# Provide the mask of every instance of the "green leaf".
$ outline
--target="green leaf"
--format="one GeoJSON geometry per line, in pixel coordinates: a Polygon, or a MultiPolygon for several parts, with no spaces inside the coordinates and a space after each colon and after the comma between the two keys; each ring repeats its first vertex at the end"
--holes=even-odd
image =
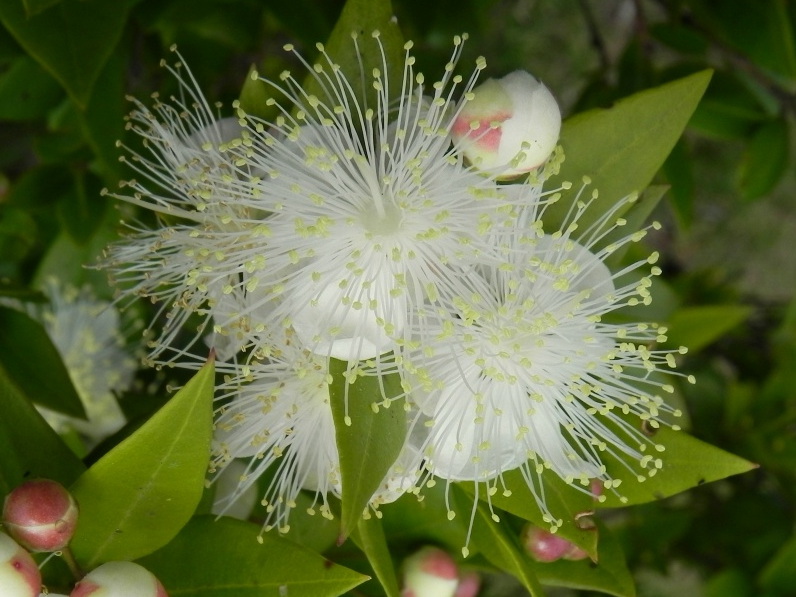
{"type": "Polygon", "coordinates": [[[60,0],[22,0],[24,5],[26,14],[29,16],[33,16],[62,1],[60,0]]]}
{"type": "Polygon", "coordinates": [[[790,166],[789,155],[789,146],[788,123],[783,117],[762,124],[754,133],[747,147],[738,175],[738,184],[744,199],[751,200],[762,196],[770,192],[778,183],[790,166]]]}
{"type": "Polygon", "coordinates": [[[127,18],[128,2],[124,0],[109,2],[105,0],[62,0],[58,5],[33,16],[27,15],[21,2],[0,2],[0,20],[22,46],[61,83],[79,107],[85,107],[100,71],[120,38],[127,18]]]}
{"type": "Polygon", "coordinates": [[[0,76],[0,119],[7,120],[28,120],[42,118],[63,98],[63,91],[57,81],[41,67],[38,63],[28,56],[22,56],[13,61],[7,71],[0,76]]]}
{"type": "Polygon", "coordinates": [[[400,597],[400,591],[388,545],[380,520],[374,516],[367,519],[360,519],[356,529],[352,535],[353,540],[366,556],[384,590],[387,597],[400,597]]]}
{"type": "Polygon", "coordinates": [[[48,478],[56,480],[65,485],[71,484],[84,470],[84,466],[51,428],[28,400],[21,394],[2,365],[0,367],[0,495],[4,495],[28,478],[48,478]]]}
{"type": "Polygon", "coordinates": [[[785,543],[763,569],[760,575],[760,585],[767,590],[778,591],[784,594],[790,593],[796,584],[796,538],[792,538],[785,543]]]}
{"type": "MultiPolygon", "coordinates": [[[[403,74],[404,48],[404,39],[396,23],[390,0],[348,0],[325,46],[326,52],[340,67],[342,73],[352,86],[360,105],[376,109],[376,93],[371,84],[371,73],[374,68],[383,71],[382,54],[377,43],[372,38],[373,31],[378,31],[387,64],[388,75],[385,83],[389,85],[388,96],[391,100],[400,94],[403,74]],[[364,88],[360,85],[363,75],[366,82],[364,88]],[[352,38],[352,33],[357,35],[356,46],[352,38]]],[[[305,91],[332,105],[339,103],[337,99],[328,96],[319,80],[311,75],[304,84],[305,91]]]]}
{"type": "MultiPolygon", "coordinates": [[[[650,185],[641,193],[639,197],[626,211],[623,216],[626,222],[625,226],[617,227],[608,233],[600,244],[607,245],[620,240],[632,232],[639,230],[644,227],[646,222],[665,194],[669,189],[669,185],[650,185]]],[[[633,243],[626,243],[608,256],[605,263],[611,268],[621,269],[623,258],[633,246],[633,243]]],[[[647,250],[643,258],[649,257],[649,251],[647,250]]]]}
{"type": "Polygon", "coordinates": [[[256,539],[260,529],[253,524],[225,517],[215,520],[211,517],[198,517],[191,520],[170,543],[156,552],[140,560],[141,564],[156,575],[161,581],[171,597],[333,597],[342,594],[364,582],[368,577],[333,563],[315,553],[273,533],[262,534],[260,544],[256,539]]]}
{"type": "Polygon", "coordinates": [[[736,74],[718,71],[713,77],[703,99],[695,111],[689,125],[701,133],[723,139],[738,139],[747,137],[752,127],[768,118],[764,107],[759,100],[736,74]]]}
{"type": "MultiPolygon", "coordinates": [[[[494,566],[511,574],[517,578],[533,597],[543,597],[544,593],[536,574],[533,563],[520,545],[516,532],[505,523],[495,521],[492,514],[486,504],[478,502],[476,508],[472,523],[471,542],[473,547],[487,559],[494,566]]],[[[453,487],[458,512],[463,512],[472,507],[468,505],[473,499],[457,487],[453,487]]]]}
{"type": "Polygon", "coordinates": [[[677,431],[667,427],[662,427],[655,432],[654,441],[665,449],[661,452],[654,452],[654,458],[661,458],[662,466],[653,476],[640,483],[628,473],[626,467],[604,452],[603,457],[609,475],[624,480],[617,489],[618,495],[611,490],[604,492],[605,501],[596,503],[596,507],[614,507],[639,504],[662,499],[699,485],[749,471],[757,467],[757,465],[699,440],[681,431],[677,431]]]}
{"type": "Polygon", "coordinates": [[[671,196],[673,205],[680,222],[686,226],[691,224],[693,217],[694,189],[694,180],[692,160],[687,143],[681,138],[673,149],[663,166],[663,171],[667,180],[671,185],[671,196]]]}
{"type": "MultiPolygon", "coordinates": [[[[544,484],[544,502],[553,517],[562,521],[557,533],[583,549],[596,560],[598,535],[593,529],[583,528],[577,523],[576,515],[594,510],[595,499],[590,495],[567,484],[558,475],[547,469],[542,476],[544,484]]],[[[481,500],[488,500],[495,506],[533,523],[537,527],[548,529],[552,523],[539,507],[536,497],[529,487],[518,468],[503,475],[506,487],[512,491],[508,497],[500,489],[494,496],[488,497],[484,495],[485,491],[481,489],[479,496],[481,500]]],[[[475,494],[472,483],[461,483],[460,486],[471,495],[475,494]]],[[[531,470],[530,475],[536,474],[531,470]]]]}
{"type": "Polygon", "coordinates": [[[86,413],[81,400],[59,353],[44,328],[25,313],[4,307],[0,307],[0,363],[8,373],[10,378],[24,396],[33,402],[52,410],[70,416],[85,419],[86,413]]]}
{"type": "Polygon", "coordinates": [[[690,352],[700,350],[745,321],[752,313],[753,309],[747,306],[733,304],[729,305],[711,305],[682,308],[675,311],[668,320],[667,344],[687,347],[690,352]]]}
{"type": "MultiPolygon", "coordinates": [[[[590,177],[600,196],[579,220],[581,230],[595,221],[619,200],[633,193],[641,193],[659,169],[684,129],[707,85],[711,75],[711,71],[704,71],[653,89],[644,91],[619,101],[612,108],[592,110],[567,119],[563,126],[560,142],[564,149],[565,159],[559,175],[552,182],[568,180],[578,189],[583,176],[590,177]]],[[[560,201],[546,211],[545,223],[549,230],[557,229],[564,221],[570,206],[567,201],[560,201]]]]}
{"type": "Polygon", "coordinates": [[[598,591],[619,597],[635,597],[636,593],[633,578],[628,570],[625,558],[618,540],[605,525],[599,524],[600,543],[599,548],[599,558],[595,563],[587,559],[575,561],[560,560],[548,563],[539,563],[535,568],[540,581],[546,585],[559,586],[582,590],[598,591]]]}
{"type": "Polygon", "coordinates": [[[406,415],[400,404],[389,408],[381,408],[375,414],[372,406],[382,402],[382,387],[387,399],[402,394],[400,375],[396,373],[391,375],[359,377],[354,383],[347,385],[347,362],[331,358],[330,371],[333,380],[329,389],[340,462],[342,491],[341,520],[341,539],[347,537],[357,525],[369,502],[400,453],[406,436],[406,415]]]}
{"type": "Polygon", "coordinates": [[[75,556],[86,569],[108,561],[134,559],[148,554],[168,543],[189,520],[201,498],[209,457],[212,428],[212,411],[214,368],[211,360],[159,411],[131,435],[106,454],[80,477],[71,489],[81,508],[81,521],[71,545],[75,556]]]}

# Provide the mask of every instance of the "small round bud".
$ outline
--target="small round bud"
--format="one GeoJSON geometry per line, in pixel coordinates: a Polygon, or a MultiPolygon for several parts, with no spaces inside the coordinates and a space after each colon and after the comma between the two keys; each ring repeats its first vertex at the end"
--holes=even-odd
{"type": "Polygon", "coordinates": [[[41,589],[41,574],[35,562],[29,553],[6,534],[0,532],[0,595],[18,597],[37,597],[41,589]]]}
{"type": "Polygon", "coordinates": [[[44,479],[34,479],[26,482],[16,488],[6,497],[3,510],[3,523],[8,532],[22,545],[32,551],[56,551],[65,547],[73,536],[77,522],[78,514],[77,504],[67,489],[55,481],[44,479]]]}
{"type": "Polygon", "coordinates": [[[561,126],[561,115],[557,102],[548,89],[534,77],[525,71],[516,71],[500,79],[489,79],[474,90],[474,97],[466,103],[452,125],[452,135],[454,142],[467,160],[475,167],[503,179],[512,178],[531,171],[545,162],[552,152],[558,140],[561,126]]]}
{"type": "Polygon", "coordinates": [[[455,561],[448,553],[436,547],[427,546],[422,548],[405,560],[403,566],[403,584],[402,597],[455,597],[459,583],[458,570],[455,561]]]}
{"type": "Polygon", "coordinates": [[[527,552],[536,560],[540,562],[552,562],[560,559],[573,560],[585,559],[588,555],[586,551],[561,536],[528,524],[522,532],[522,542],[527,552]]]}
{"type": "Polygon", "coordinates": [[[157,578],[150,572],[141,566],[132,562],[118,561],[103,564],[87,574],[75,587],[69,597],[168,597],[164,588],[157,578]]]}

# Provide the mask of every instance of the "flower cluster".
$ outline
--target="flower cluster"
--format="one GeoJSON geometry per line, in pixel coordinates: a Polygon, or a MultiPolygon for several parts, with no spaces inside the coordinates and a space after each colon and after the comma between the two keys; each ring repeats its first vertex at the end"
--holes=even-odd
{"type": "MultiPolygon", "coordinates": [[[[408,417],[405,447],[370,503],[375,508],[438,479],[486,483],[486,497],[504,485],[504,473],[519,468],[554,529],[559,523],[545,505],[542,479],[546,469],[586,491],[595,480],[614,492],[621,481],[606,470],[603,454],[619,460],[634,478],[653,475],[661,464],[654,441],[640,431],[639,419],[655,426],[667,408],[660,395],[672,389],[654,373],[674,366],[674,353],[650,348],[666,331],[658,326],[608,320],[621,307],[649,302],[650,277],[659,274],[654,254],[613,273],[605,263],[617,250],[644,237],[645,230],[621,233],[621,213],[635,197],[618,198],[613,209],[580,225],[596,194],[587,182],[542,188],[564,157],[557,143],[561,119],[553,95],[530,74],[519,72],[475,86],[486,62],[480,57],[469,79],[455,73],[463,41],[459,36],[441,79],[430,85],[415,69],[411,43],[406,44],[401,83],[396,89],[386,58],[371,72],[347,72],[319,45],[319,63],[305,65],[319,93],[309,93],[289,71],[276,81],[264,80],[274,117],[266,120],[247,114],[235,103],[236,117],[221,120],[179,62],[168,67],[181,83],[180,95],[147,107],[136,101],[128,126],[145,140],[146,156],[129,149],[129,164],[142,175],[113,196],[161,215],[161,224],[151,229],[135,224],[124,241],[111,247],[104,263],[126,295],[141,295],[160,305],[149,357],[157,365],[197,366],[200,343],[210,342],[220,360],[213,475],[239,459],[248,459],[235,489],[220,496],[221,505],[231,505],[269,472],[264,483],[265,528],[285,530],[301,489],[314,495],[309,511],[333,517],[328,498],[343,493],[330,394],[330,359],[347,361],[346,385],[359,376],[399,375],[402,392],[373,396],[374,409],[400,400],[408,417]],[[547,221],[550,206],[564,200],[572,206],[563,221],[547,221]]],[[[371,39],[351,38],[357,54],[386,55],[378,33],[371,39]]]]}

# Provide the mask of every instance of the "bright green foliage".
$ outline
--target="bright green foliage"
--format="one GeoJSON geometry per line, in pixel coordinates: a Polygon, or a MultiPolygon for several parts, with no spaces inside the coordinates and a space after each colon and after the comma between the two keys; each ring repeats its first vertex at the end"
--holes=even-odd
{"type": "MultiPolygon", "coordinates": [[[[654,89],[644,91],[622,100],[609,109],[598,109],[579,114],[566,120],[563,126],[560,142],[564,149],[565,157],[558,180],[570,181],[577,189],[583,176],[588,176],[593,184],[586,192],[596,189],[600,196],[580,220],[581,228],[594,221],[616,202],[633,193],[641,193],[651,181],[681,134],[710,80],[711,72],[701,72],[654,89]]],[[[546,212],[546,225],[550,231],[558,229],[570,206],[563,203],[546,212]]]]}
{"type": "Polygon", "coordinates": [[[352,536],[353,540],[366,556],[378,579],[387,597],[399,597],[400,592],[393,562],[391,557],[389,545],[380,520],[374,516],[367,519],[360,519],[356,529],[352,536]]]}
{"type": "Polygon", "coordinates": [[[639,504],[665,498],[690,488],[733,475],[744,473],[756,468],[754,464],[701,441],[681,431],[675,431],[665,426],[655,431],[654,441],[664,449],[649,456],[661,460],[661,468],[651,477],[640,483],[628,474],[623,466],[610,457],[606,457],[609,473],[626,480],[616,489],[616,494],[609,490],[604,492],[605,501],[596,503],[598,507],[612,507],[639,504]]]}
{"type": "Polygon", "coordinates": [[[374,413],[374,405],[382,402],[382,387],[387,398],[401,395],[400,377],[396,374],[380,377],[372,376],[359,377],[353,384],[346,386],[345,382],[347,363],[332,358],[330,368],[331,376],[330,395],[340,461],[342,489],[341,538],[345,538],[353,531],[372,497],[400,452],[406,433],[406,415],[400,403],[388,408],[381,407],[374,413]]]}
{"type": "Polygon", "coordinates": [[[681,308],[674,312],[668,320],[667,325],[668,343],[674,346],[686,346],[690,352],[696,352],[722,336],[745,321],[751,314],[751,310],[748,306],[736,305],[706,305],[695,307],[681,308]]]}
{"type": "Polygon", "coordinates": [[[209,455],[212,426],[212,407],[214,368],[211,360],[159,411],[130,436],[106,454],[80,477],[70,489],[81,507],[81,521],[71,546],[78,561],[88,569],[110,560],[134,559],[149,554],[171,540],[189,520],[201,498],[209,455]]]}
{"type": "Polygon", "coordinates": [[[365,581],[367,577],[329,561],[315,553],[272,533],[262,535],[260,544],[255,538],[259,530],[256,525],[228,518],[197,517],[185,526],[169,544],[139,562],[160,578],[170,596],[192,597],[333,597],[344,593],[365,581]]]}

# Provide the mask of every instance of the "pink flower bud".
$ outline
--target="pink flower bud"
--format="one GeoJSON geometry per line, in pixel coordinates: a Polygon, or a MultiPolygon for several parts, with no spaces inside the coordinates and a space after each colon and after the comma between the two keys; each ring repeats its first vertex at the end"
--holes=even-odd
{"type": "Polygon", "coordinates": [[[18,597],[38,597],[41,589],[41,577],[38,567],[29,553],[6,534],[0,532],[0,595],[18,597]]]}
{"type": "Polygon", "coordinates": [[[150,572],[141,566],[132,562],[119,561],[117,562],[108,562],[101,565],[86,575],[75,587],[69,597],[168,597],[164,588],[157,578],[150,572]]]}
{"type": "Polygon", "coordinates": [[[459,582],[458,571],[455,561],[447,552],[435,547],[428,546],[422,548],[404,561],[403,584],[402,597],[455,597],[459,582]]]}
{"type": "Polygon", "coordinates": [[[32,551],[56,551],[66,546],[72,538],[77,523],[78,513],[77,504],[67,489],[57,482],[46,479],[37,479],[28,481],[17,487],[6,497],[3,510],[3,524],[10,534],[21,544],[32,551]]]}
{"type": "Polygon", "coordinates": [[[586,551],[562,537],[540,528],[528,524],[524,530],[522,536],[522,542],[529,554],[536,560],[540,562],[552,562],[560,559],[575,560],[585,559],[588,555],[586,551]]]}
{"type": "Polygon", "coordinates": [[[502,179],[515,177],[528,172],[544,163],[552,152],[558,140],[561,124],[561,114],[556,101],[548,89],[534,77],[525,71],[516,71],[500,79],[489,79],[474,90],[474,97],[466,102],[452,125],[452,138],[467,160],[478,169],[488,172],[502,179]]]}
{"type": "Polygon", "coordinates": [[[475,572],[467,572],[462,575],[459,582],[453,597],[476,597],[481,585],[481,578],[479,574],[475,572]]]}

